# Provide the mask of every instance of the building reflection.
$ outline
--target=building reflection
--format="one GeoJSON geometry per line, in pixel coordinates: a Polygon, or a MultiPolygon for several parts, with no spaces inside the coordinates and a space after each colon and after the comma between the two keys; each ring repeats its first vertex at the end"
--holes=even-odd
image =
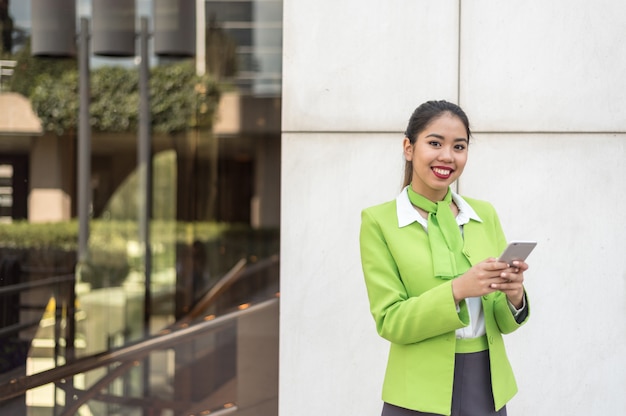
{"type": "MultiPolygon", "coordinates": [[[[111,414],[234,414],[277,415],[278,359],[280,176],[282,1],[207,1],[202,4],[205,35],[203,65],[217,88],[213,122],[203,125],[190,121],[188,128],[171,131],[151,130],[152,164],[149,280],[145,276],[145,254],[140,239],[140,209],[141,177],[137,167],[137,131],[133,128],[91,130],[88,262],[77,266],[78,158],[76,127],[52,132],[34,105],[33,96],[15,91],[24,72],[20,58],[29,47],[30,15],[23,2],[12,1],[0,3],[0,14],[12,17],[12,42],[3,42],[3,68],[10,68],[0,76],[0,295],[2,318],[0,332],[0,412],[14,415],[111,414]]],[[[132,57],[128,60],[91,58],[93,75],[108,65],[135,71],[132,57]]],[[[153,68],[180,64],[170,58],[150,58],[153,68]]],[[[30,68],[50,62],[41,58],[30,58],[30,68]]],[[[146,1],[137,2],[138,12],[151,10],[146,1]]],[[[199,104],[192,118],[198,119],[206,108],[199,104]]],[[[92,75],[91,88],[95,90],[100,81],[92,75]]],[[[91,125],[99,110],[91,106],[91,125]]],[[[121,113],[121,101],[110,106],[121,113]]],[[[116,78],[120,91],[126,79],[116,78]]],[[[67,110],[70,103],[59,105],[59,111],[67,110]]],[[[202,96],[202,86],[194,95],[202,96]]]]}

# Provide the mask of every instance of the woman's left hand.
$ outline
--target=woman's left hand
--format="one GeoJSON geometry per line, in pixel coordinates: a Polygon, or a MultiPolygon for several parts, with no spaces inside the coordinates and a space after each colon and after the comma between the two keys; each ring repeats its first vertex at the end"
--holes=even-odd
{"type": "Polygon", "coordinates": [[[501,273],[499,276],[506,280],[506,282],[500,283],[495,283],[491,284],[491,288],[499,290],[505,294],[510,302],[518,309],[522,307],[523,303],[524,289],[523,285],[524,277],[524,272],[529,268],[528,264],[522,261],[514,261],[512,265],[501,273]]]}

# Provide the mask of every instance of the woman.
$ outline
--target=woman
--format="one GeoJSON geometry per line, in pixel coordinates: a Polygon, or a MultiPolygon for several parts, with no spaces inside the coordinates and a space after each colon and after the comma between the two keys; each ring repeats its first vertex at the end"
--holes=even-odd
{"type": "Polygon", "coordinates": [[[518,391],[501,335],[518,329],[528,319],[528,307],[523,286],[524,272],[529,266],[517,260],[510,265],[495,260],[507,244],[495,209],[487,202],[460,196],[452,191],[450,185],[460,177],[466,164],[471,133],[467,116],[457,105],[444,101],[429,101],[419,106],[410,117],[403,144],[406,162],[404,188],[395,200],[363,210],[360,236],[361,258],[371,311],[379,335],[391,342],[383,388],[383,416],[436,415],[480,416],[506,415],[506,404],[518,391]]]}

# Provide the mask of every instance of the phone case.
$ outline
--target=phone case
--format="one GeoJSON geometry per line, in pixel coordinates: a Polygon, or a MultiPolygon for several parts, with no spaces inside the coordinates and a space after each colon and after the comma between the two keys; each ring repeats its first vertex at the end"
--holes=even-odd
{"type": "Polygon", "coordinates": [[[500,256],[499,255],[498,261],[505,262],[510,265],[515,260],[521,261],[525,261],[538,243],[535,241],[513,241],[509,243],[509,244],[500,256]]]}

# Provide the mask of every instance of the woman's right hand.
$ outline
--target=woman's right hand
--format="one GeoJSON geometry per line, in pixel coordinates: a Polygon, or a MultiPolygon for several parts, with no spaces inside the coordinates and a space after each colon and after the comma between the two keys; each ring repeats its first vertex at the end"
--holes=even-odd
{"type": "Polygon", "coordinates": [[[502,277],[502,273],[509,267],[507,263],[499,262],[494,258],[489,258],[477,264],[476,264],[465,273],[452,281],[452,290],[455,302],[459,304],[464,298],[483,296],[498,290],[491,285],[507,282],[506,277],[502,277]]]}

